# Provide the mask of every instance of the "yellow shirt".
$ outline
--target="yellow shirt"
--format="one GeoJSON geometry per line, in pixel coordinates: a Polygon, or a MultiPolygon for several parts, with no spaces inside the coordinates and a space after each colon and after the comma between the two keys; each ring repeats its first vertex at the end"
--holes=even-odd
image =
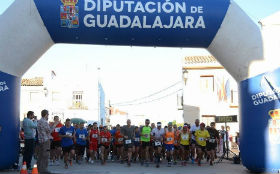
{"type": "Polygon", "coordinates": [[[183,145],[189,145],[190,143],[189,144],[190,140],[189,142],[190,138],[190,134],[188,133],[184,134],[183,131],[180,136],[180,144],[183,145]]]}
{"type": "Polygon", "coordinates": [[[198,145],[202,146],[206,146],[206,138],[209,138],[210,136],[208,131],[207,130],[201,131],[203,130],[197,130],[195,133],[196,141],[198,145]]]}

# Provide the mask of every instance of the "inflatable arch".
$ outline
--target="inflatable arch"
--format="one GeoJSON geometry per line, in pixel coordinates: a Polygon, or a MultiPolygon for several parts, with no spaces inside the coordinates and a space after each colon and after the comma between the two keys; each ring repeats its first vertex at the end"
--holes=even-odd
{"type": "Polygon", "coordinates": [[[0,169],[5,169],[12,165],[16,160],[18,153],[19,111],[20,85],[21,76],[30,68],[32,64],[54,44],[61,43],[144,46],[175,47],[199,47],[208,49],[237,81],[240,89],[241,141],[241,154],[243,165],[251,171],[271,171],[280,169],[280,140],[279,136],[280,120],[279,88],[280,80],[276,77],[280,73],[280,69],[272,62],[274,59],[267,57],[265,50],[269,48],[269,44],[265,44],[263,35],[260,29],[234,1],[227,0],[106,0],[21,0],[13,3],[0,17],[0,125],[2,129],[0,133],[0,169]],[[258,62],[272,63],[274,70],[269,67],[255,68],[258,62]]]}

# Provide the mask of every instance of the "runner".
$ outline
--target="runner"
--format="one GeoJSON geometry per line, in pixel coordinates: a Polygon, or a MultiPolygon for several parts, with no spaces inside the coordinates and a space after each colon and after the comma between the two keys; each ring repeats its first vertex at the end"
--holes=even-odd
{"type": "Polygon", "coordinates": [[[179,131],[176,124],[174,124],[173,127],[175,135],[174,142],[174,153],[173,157],[174,161],[174,165],[178,164],[177,163],[177,159],[180,159],[180,155],[181,157],[179,150],[180,152],[180,146],[179,142],[180,134],[180,129],[179,131]]]}
{"type": "Polygon", "coordinates": [[[138,157],[139,158],[140,158],[139,154],[140,150],[140,132],[139,127],[135,127],[135,132],[133,144],[133,158],[135,163],[138,157]]]}
{"type": "Polygon", "coordinates": [[[79,126],[79,128],[77,129],[75,134],[76,138],[76,155],[77,153],[76,161],[79,165],[82,163],[80,162],[85,152],[86,145],[86,141],[88,137],[88,133],[86,129],[84,127],[84,123],[80,123],[79,126]]]}
{"type": "Polygon", "coordinates": [[[117,149],[117,160],[118,158],[121,162],[122,165],[124,161],[123,151],[124,147],[123,141],[124,143],[124,137],[122,133],[121,132],[121,128],[119,124],[117,124],[116,127],[116,132],[114,137],[115,141],[114,142],[117,149]]]}
{"type": "MultiPolygon", "coordinates": [[[[150,162],[153,162],[154,160],[154,142],[153,138],[150,138],[150,145],[151,145],[149,149],[149,154],[150,162]]],[[[151,129],[152,131],[155,127],[156,129],[155,123],[151,123],[151,129]]]]}
{"type": "Polygon", "coordinates": [[[135,129],[134,126],[131,126],[131,121],[129,118],[127,121],[127,125],[123,126],[123,129],[122,127],[121,132],[124,136],[124,143],[125,151],[127,151],[128,160],[127,162],[128,166],[131,166],[132,152],[133,145],[132,141],[134,138],[135,134],[134,129],[135,129]]]}
{"type": "Polygon", "coordinates": [[[144,159],[145,161],[146,168],[147,167],[149,166],[148,159],[149,161],[149,152],[151,136],[151,127],[149,126],[150,122],[149,118],[148,120],[147,118],[145,121],[145,126],[141,127],[141,131],[140,129],[141,135],[140,133],[141,137],[141,146],[142,150],[141,155],[142,153],[141,161],[141,165],[143,165],[144,163],[144,159]]]}
{"type": "Polygon", "coordinates": [[[165,133],[165,146],[167,154],[168,167],[171,167],[171,163],[174,152],[174,145],[175,137],[175,133],[172,127],[172,122],[169,122],[168,125],[167,131],[165,133]]]}
{"type": "Polygon", "coordinates": [[[212,126],[208,129],[209,135],[210,133],[210,138],[207,142],[206,144],[208,155],[210,158],[210,165],[213,165],[213,162],[215,158],[216,150],[218,142],[219,143],[218,139],[219,141],[219,133],[215,128],[215,122],[211,122],[210,126],[212,126]]]}
{"type": "Polygon", "coordinates": [[[50,153],[51,157],[50,156],[51,160],[50,165],[59,165],[59,161],[61,154],[62,149],[61,148],[61,137],[59,135],[60,128],[64,126],[63,125],[59,120],[59,118],[58,116],[54,116],[54,123],[52,124],[57,124],[54,130],[51,134],[53,138],[52,142],[51,143],[51,149],[50,153]]]}
{"type": "Polygon", "coordinates": [[[73,139],[75,139],[75,135],[74,137],[75,131],[73,126],[71,126],[71,122],[70,119],[66,119],[66,121],[65,126],[61,127],[59,132],[61,139],[62,137],[61,144],[64,156],[64,161],[66,170],[68,167],[68,161],[70,165],[71,167],[72,165],[72,159],[73,159],[75,154],[74,145],[73,139]]]}
{"type": "Polygon", "coordinates": [[[183,130],[180,134],[180,139],[179,137],[182,152],[183,156],[183,157],[182,161],[183,159],[182,165],[186,165],[189,158],[190,143],[191,137],[191,133],[189,129],[187,124],[186,123],[183,127],[183,130]]]}
{"type": "Polygon", "coordinates": [[[101,164],[104,165],[108,156],[110,148],[111,139],[111,135],[107,128],[107,126],[105,126],[104,125],[103,130],[100,130],[100,134],[99,139],[101,152],[100,157],[101,155],[101,164]]]}
{"type": "MultiPolygon", "coordinates": [[[[200,122],[199,119],[196,119],[195,121],[195,125],[193,125],[190,129],[191,133],[192,133],[191,148],[191,157],[192,163],[194,163],[195,155],[195,154],[197,150],[196,148],[197,144],[196,139],[194,133],[195,135],[195,131],[200,129],[200,124],[199,126],[200,122]]],[[[199,158],[196,158],[196,162],[198,159],[199,158]]]]}
{"type": "Polygon", "coordinates": [[[157,128],[154,128],[152,131],[152,135],[154,142],[154,146],[156,162],[156,167],[159,168],[160,161],[162,149],[163,142],[164,136],[165,131],[164,130],[161,126],[161,122],[158,122],[157,124],[157,128]]]}
{"type": "Polygon", "coordinates": [[[201,166],[201,160],[204,153],[206,149],[206,141],[210,136],[207,130],[205,130],[205,124],[203,123],[200,124],[200,129],[195,132],[195,135],[197,144],[198,162],[198,166],[201,166]]]}
{"type": "Polygon", "coordinates": [[[90,134],[88,138],[89,142],[90,157],[89,162],[89,163],[94,164],[94,159],[96,158],[98,147],[99,132],[98,129],[96,121],[95,123],[94,121],[92,129],[90,130],[90,134]]]}

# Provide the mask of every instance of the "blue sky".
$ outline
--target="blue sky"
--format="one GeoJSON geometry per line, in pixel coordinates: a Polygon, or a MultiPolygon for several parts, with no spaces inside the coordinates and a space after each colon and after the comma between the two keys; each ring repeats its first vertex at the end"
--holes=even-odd
{"type": "MultiPolygon", "coordinates": [[[[181,80],[181,74],[182,58],[186,56],[195,55],[205,55],[210,53],[202,49],[178,48],[157,48],[135,47],[104,46],[84,45],[69,45],[59,44],[54,46],[39,59],[29,70],[23,77],[47,76],[53,69],[58,76],[64,77],[65,80],[70,80],[75,78],[79,78],[87,66],[92,72],[96,72],[96,67],[101,67],[101,72],[100,77],[102,81],[106,96],[106,100],[110,99],[113,103],[130,100],[146,96],[181,80]]],[[[130,111],[134,114],[173,119],[175,115],[183,114],[176,110],[176,96],[172,96],[160,101],[140,106],[121,108],[126,111],[130,111]]],[[[263,18],[280,10],[280,0],[236,0],[242,9],[256,22],[263,18]]],[[[2,14],[5,10],[14,0],[0,0],[0,14],[2,14]]]]}

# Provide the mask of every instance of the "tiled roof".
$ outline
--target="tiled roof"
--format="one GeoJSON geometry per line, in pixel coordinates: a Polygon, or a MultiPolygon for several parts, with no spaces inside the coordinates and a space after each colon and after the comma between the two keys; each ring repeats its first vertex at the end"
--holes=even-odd
{"type": "Polygon", "coordinates": [[[210,56],[191,56],[185,57],[185,62],[183,63],[188,64],[196,64],[201,63],[199,64],[204,63],[217,63],[217,61],[213,56],[209,55],[210,56]]]}
{"type": "Polygon", "coordinates": [[[22,79],[21,84],[21,86],[43,86],[43,77],[34,77],[36,78],[28,79],[22,79]]]}

